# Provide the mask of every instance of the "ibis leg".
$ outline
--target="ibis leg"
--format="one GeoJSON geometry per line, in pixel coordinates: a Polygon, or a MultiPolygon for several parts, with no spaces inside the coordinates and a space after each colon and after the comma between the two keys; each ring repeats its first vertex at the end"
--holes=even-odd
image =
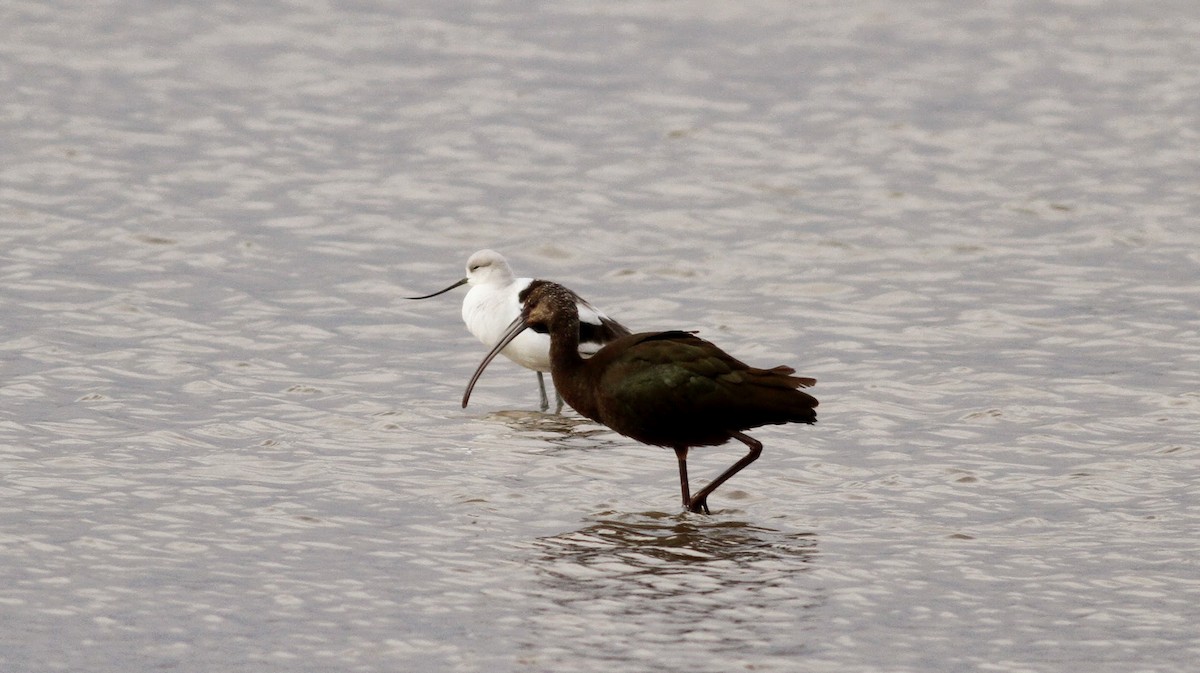
{"type": "Polygon", "coordinates": [[[678,462],[683,504],[685,508],[689,507],[691,502],[690,495],[690,489],[686,461],[688,451],[688,447],[678,447],[674,449],[677,457],[678,462]]]}
{"type": "Polygon", "coordinates": [[[722,484],[741,470],[753,462],[760,456],[762,449],[762,444],[756,440],[740,432],[735,432],[732,436],[745,444],[749,447],[749,453],[735,463],[695,495],[686,505],[691,511],[708,513],[708,507],[706,502],[707,496],[722,484]]]}
{"type": "Polygon", "coordinates": [[[539,387],[540,399],[539,403],[540,405],[540,411],[545,412],[549,407],[549,403],[545,386],[543,373],[539,371],[536,372],[539,387]]]}

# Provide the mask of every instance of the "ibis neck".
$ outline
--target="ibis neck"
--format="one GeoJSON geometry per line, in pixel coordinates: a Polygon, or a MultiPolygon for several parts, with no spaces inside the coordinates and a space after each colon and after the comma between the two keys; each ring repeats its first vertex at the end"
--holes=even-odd
{"type": "Polygon", "coordinates": [[[579,352],[579,319],[571,316],[565,316],[551,323],[549,329],[551,342],[550,349],[550,358],[552,365],[552,373],[561,370],[568,372],[578,369],[583,363],[583,359],[579,352]]]}
{"type": "Polygon", "coordinates": [[[594,394],[589,383],[584,360],[579,351],[579,322],[577,318],[559,320],[550,326],[551,345],[550,350],[551,372],[555,388],[565,401],[580,414],[594,420],[598,420],[594,394]]]}

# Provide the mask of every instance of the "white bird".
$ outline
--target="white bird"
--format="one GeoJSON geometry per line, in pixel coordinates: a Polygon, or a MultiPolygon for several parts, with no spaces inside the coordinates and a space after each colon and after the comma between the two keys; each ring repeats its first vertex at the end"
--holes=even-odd
{"type": "MultiPolygon", "coordinates": [[[[504,257],[495,251],[486,249],[475,252],[467,261],[465,277],[444,289],[427,295],[406,299],[425,299],[439,295],[467,283],[471,287],[463,301],[462,316],[470,332],[486,346],[495,346],[521,312],[524,301],[532,288],[548,281],[516,277],[504,257]]],[[[526,330],[510,343],[501,353],[518,364],[536,372],[539,387],[541,411],[549,408],[543,373],[550,371],[550,337],[545,331],[537,332],[536,328],[526,330]]],[[[588,358],[610,341],[630,334],[629,330],[573,293],[578,308],[580,321],[580,354],[588,358]]],[[[556,411],[561,412],[563,399],[556,389],[556,411]]]]}

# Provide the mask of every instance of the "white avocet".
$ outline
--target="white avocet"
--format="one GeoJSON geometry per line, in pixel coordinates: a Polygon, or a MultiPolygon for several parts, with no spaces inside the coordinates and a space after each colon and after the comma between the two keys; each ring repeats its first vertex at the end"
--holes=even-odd
{"type": "MultiPolygon", "coordinates": [[[[462,316],[470,332],[486,346],[491,347],[497,344],[507,329],[520,314],[525,299],[533,287],[548,282],[529,278],[516,278],[504,257],[495,251],[484,249],[471,255],[466,264],[466,277],[438,292],[408,299],[425,299],[439,295],[468,283],[470,288],[463,301],[462,316]]],[[[550,371],[550,339],[548,333],[527,329],[511,342],[501,353],[518,364],[536,372],[540,395],[540,409],[545,412],[549,406],[543,373],[550,371]]],[[[580,318],[580,353],[588,358],[611,340],[630,334],[629,330],[574,294],[580,318]]],[[[556,389],[556,410],[561,411],[564,402],[556,389]]]]}

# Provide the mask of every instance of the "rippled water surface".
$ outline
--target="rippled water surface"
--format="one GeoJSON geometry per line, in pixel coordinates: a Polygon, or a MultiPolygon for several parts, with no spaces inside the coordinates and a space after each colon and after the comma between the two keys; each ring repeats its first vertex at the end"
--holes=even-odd
{"type": "MultiPolygon", "coordinates": [[[[0,663],[4,671],[1033,671],[1192,671],[1200,649],[1200,47],[1200,13],[1192,2],[879,2],[352,3],[12,2],[0,8],[0,663]],[[459,322],[461,291],[418,303],[403,300],[459,279],[466,256],[484,246],[503,251],[519,273],[559,279],[635,329],[692,328],[754,365],[789,364],[819,380],[820,424],[759,429],[764,457],[714,494],[711,517],[680,512],[674,459],[577,417],[538,414],[534,375],[502,360],[492,365],[465,411],[458,399],[484,349],[459,322]]],[[[742,452],[733,445],[693,453],[695,480],[717,473],[742,452]]]]}

